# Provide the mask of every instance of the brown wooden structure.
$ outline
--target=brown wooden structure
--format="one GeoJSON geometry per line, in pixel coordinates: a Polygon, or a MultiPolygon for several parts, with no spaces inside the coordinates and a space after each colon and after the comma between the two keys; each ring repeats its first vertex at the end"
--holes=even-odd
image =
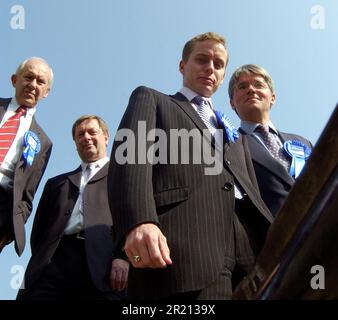
{"type": "Polygon", "coordinates": [[[234,292],[233,299],[257,299],[264,300],[287,299],[293,300],[304,299],[338,299],[338,165],[338,105],[337,105],[318,141],[309,160],[298,178],[287,199],[269,230],[265,244],[257,260],[256,266],[249,276],[242,281],[234,292]],[[313,283],[319,284],[324,274],[324,288],[313,288],[313,283]]]}

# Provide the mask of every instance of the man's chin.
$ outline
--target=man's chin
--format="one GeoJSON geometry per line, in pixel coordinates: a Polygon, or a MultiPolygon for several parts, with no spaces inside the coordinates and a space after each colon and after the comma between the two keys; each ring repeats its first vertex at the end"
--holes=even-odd
{"type": "Polygon", "coordinates": [[[36,101],[33,99],[19,99],[21,100],[17,100],[17,101],[20,106],[24,106],[30,108],[34,107],[36,105],[36,101]]]}

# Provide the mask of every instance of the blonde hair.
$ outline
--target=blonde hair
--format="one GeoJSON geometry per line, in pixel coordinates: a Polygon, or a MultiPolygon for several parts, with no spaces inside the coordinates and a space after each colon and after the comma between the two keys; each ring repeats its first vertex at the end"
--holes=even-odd
{"type": "MultiPolygon", "coordinates": [[[[208,32],[196,36],[189,40],[185,45],[182,52],[182,59],[185,64],[188,60],[197,42],[199,42],[209,40],[213,40],[223,45],[225,49],[226,50],[227,50],[227,46],[226,41],[224,37],[214,32],[208,32]]],[[[227,59],[226,64],[227,65],[229,59],[229,55],[227,55],[227,59]]]]}

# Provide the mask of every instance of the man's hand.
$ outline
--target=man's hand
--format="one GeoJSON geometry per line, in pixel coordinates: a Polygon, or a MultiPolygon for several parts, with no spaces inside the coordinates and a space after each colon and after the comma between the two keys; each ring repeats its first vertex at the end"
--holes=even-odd
{"type": "Polygon", "coordinates": [[[110,275],[110,284],[112,289],[117,291],[121,291],[127,287],[128,274],[129,268],[129,263],[126,261],[122,259],[115,259],[112,261],[112,265],[110,275]]]}
{"type": "Polygon", "coordinates": [[[170,253],[166,238],[161,231],[155,224],[150,223],[146,223],[137,226],[129,232],[126,238],[124,249],[130,261],[135,268],[163,268],[171,264],[170,253]]]}

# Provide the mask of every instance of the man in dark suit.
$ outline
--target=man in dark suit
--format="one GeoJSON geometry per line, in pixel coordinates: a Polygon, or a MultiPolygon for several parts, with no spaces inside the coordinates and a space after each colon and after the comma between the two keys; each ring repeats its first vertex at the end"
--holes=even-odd
{"type": "Polygon", "coordinates": [[[52,85],[53,73],[47,62],[40,58],[30,58],[21,63],[11,79],[16,94],[13,98],[5,99],[0,98],[0,223],[0,252],[8,244],[14,240],[16,253],[20,256],[25,248],[25,231],[24,226],[32,211],[32,204],[34,196],[47,165],[52,149],[52,143],[35,119],[36,105],[42,99],[47,97],[52,85]],[[17,125],[17,131],[7,131],[16,121],[17,125]],[[17,116],[16,120],[12,120],[17,116]]]}
{"type": "Polygon", "coordinates": [[[195,37],[186,43],[179,66],[183,79],[183,87],[179,93],[170,96],[146,87],[138,87],[132,94],[116,135],[113,146],[108,178],[108,189],[109,201],[117,234],[116,245],[125,251],[132,264],[129,272],[127,296],[134,299],[230,299],[236,275],[243,275],[253,267],[255,256],[261,247],[272,217],[260,197],[245,137],[238,137],[236,130],[221,116],[217,122],[212,107],[211,96],[223,82],[228,56],[224,37],[210,32],[195,37]],[[226,140],[223,144],[224,132],[226,140]]]}
{"type": "Polygon", "coordinates": [[[270,111],[275,102],[275,92],[272,78],[265,69],[256,65],[250,64],[237,68],[231,78],[229,84],[229,93],[231,105],[241,120],[241,125],[240,132],[246,135],[251,153],[257,179],[262,197],[268,207],[275,217],[285,200],[292,186],[312,148],[310,141],[298,135],[280,132],[275,127],[270,120],[270,111]],[[264,132],[260,129],[265,127],[270,138],[266,139],[264,132]],[[292,148],[296,149],[298,157],[292,156],[292,148]],[[305,159],[297,159],[302,156],[305,159]],[[274,145],[274,149],[270,148],[274,145]],[[295,163],[299,161],[303,163],[295,163]]]}
{"type": "Polygon", "coordinates": [[[109,208],[107,192],[107,179],[109,158],[105,155],[108,142],[108,129],[105,123],[100,117],[85,115],[74,122],[72,133],[82,163],[76,170],[49,179],[46,184],[36,212],[31,237],[32,256],[29,262],[25,275],[24,289],[19,292],[18,299],[43,299],[47,300],[64,299],[76,299],[115,300],[123,298],[122,290],[126,287],[129,264],[125,259],[113,259],[112,217],[109,208]]]}

